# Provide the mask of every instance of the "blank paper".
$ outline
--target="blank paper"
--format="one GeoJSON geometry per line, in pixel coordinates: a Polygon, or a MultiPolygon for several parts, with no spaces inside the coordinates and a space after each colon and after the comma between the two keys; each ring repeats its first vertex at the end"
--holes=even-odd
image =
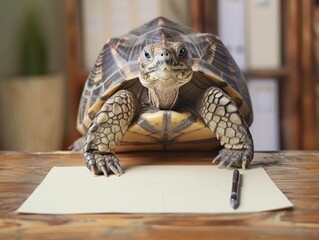
{"type": "Polygon", "coordinates": [[[220,169],[215,166],[164,166],[136,166],[126,169],[126,173],[119,177],[115,175],[94,177],[85,167],[53,167],[44,180],[18,210],[19,213],[54,214],[114,213],[236,213],[265,211],[292,207],[293,205],[277,187],[269,177],[264,169],[260,167],[246,170],[240,170],[241,178],[239,207],[235,210],[230,207],[230,198],[233,170],[220,169]]]}

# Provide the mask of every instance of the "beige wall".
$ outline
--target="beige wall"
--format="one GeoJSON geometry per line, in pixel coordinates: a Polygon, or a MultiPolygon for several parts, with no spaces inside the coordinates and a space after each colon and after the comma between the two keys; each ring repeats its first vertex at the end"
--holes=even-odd
{"type": "Polygon", "coordinates": [[[30,10],[35,10],[41,20],[41,23],[47,44],[48,50],[48,72],[62,72],[66,70],[65,31],[65,25],[64,0],[16,0],[12,1],[4,0],[0,0],[0,78],[11,77],[17,75],[21,71],[21,67],[19,49],[19,33],[21,30],[25,17],[30,10]]]}

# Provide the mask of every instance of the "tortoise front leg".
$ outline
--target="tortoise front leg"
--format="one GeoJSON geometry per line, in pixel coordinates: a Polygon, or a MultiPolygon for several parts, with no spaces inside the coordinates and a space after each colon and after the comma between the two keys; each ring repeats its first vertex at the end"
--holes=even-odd
{"type": "Polygon", "coordinates": [[[209,128],[215,133],[218,140],[220,140],[220,144],[224,147],[214,161],[220,161],[219,167],[226,164],[227,168],[233,166],[245,168],[250,163],[253,158],[254,152],[253,141],[248,127],[236,105],[228,95],[219,88],[215,87],[212,87],[205,91],[202,98],[197,102],[197,107],[200,114],[209,128]]]}
{"type": "Polygon", "coordinates": [[[84,149],[83,147],[84,154],[84,158],[86,165],[91,171],[95,175],[103,173],[107,177],[108,172],[112,172],[119,176],[123,171],[118,159],[115,155],[115,148],[123,138],[136,112],[137,103],[132,93],[126,90],[121,90],[108,99],[105,102],[92,122],[86,135],[84,149]]]}

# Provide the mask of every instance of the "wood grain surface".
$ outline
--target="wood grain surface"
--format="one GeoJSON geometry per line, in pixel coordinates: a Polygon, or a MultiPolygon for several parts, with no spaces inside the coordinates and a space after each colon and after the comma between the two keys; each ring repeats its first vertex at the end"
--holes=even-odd
{"type": "MultiPolygon", "coordinates": [[[[319,152],[310,152],[292,151],[282,152],[256,153],[255,158],[252,164],[262,165],[280,189],[295,205],[293,209],[249,214],[98,214],[76,215],[45,215],[19,214],[15,211],[29,196],[42,180],[53,166],[82,166],[83,162],[81,153],[58,152],[52,153],[27,153],[5,152],[0,153],[0,239],[118,239],[270,239],[319,239],[319,152]]],[[[151,165],[188,164],[210,165],[212,158],[212,154],[206,152],[166,153],[151,152],[147,153],[123,153],[119,155],[124,168],[137,164],[151,165]]]]}

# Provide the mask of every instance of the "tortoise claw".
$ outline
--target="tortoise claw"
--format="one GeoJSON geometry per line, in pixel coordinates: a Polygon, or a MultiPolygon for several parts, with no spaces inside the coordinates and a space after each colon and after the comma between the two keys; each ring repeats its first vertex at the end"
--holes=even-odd
{"type": "Polygon", "coordinates": [[[226,168],[228,169],[232,168],[232,164],[233,165],[235,161],[231,161],[227,164],[226,168]]]}
{"type": "Polygon", "coordinates": [[[230,160],[226,168],[229,169],[233,167],[233,163],[234,164],[239,160],[239,156],[238,155],[234,155],[230,160]]]}
{"type": "Polygon", "coordinates": [[[97,176],[98,174],[97,173],[96,166],[94,165],[90,165],[90,170],[93,176],[97,176]]]}
{"type": "Polygon", "coordinates": [[[218,165],[219,169],[220,168],[223,166],[225,165],[223,164],[227,164],[230,157],[231,156],[227,156],[223,158],[218,165]]]}
{"type": "Polygon", "coordinates": [[[109,169],[115,174],[118,176],[119,176],[124,173],[124,172],[121,166],[118,162],[115,161],[115,162],[110,161],[109,169]]]}
{"type": "Polygon", "coordinates": [[[112,172],[118,176],[120,176],[121,175],[117,168],[116,168],[114,164],[111,164],[109,167],[112,172]]]}
{"type": "Polygon", "coordinates": [[[124,173],[124,171],[120,164],[117,162],[115,162],[115,164],[120,174],[120,175],[124,173]]]}
{"type": "Polygon", "coordinates": [[[219,161],[222,156],[220,153],[213,159],[212,163],[217,163],[215,162],[219,161]]]}
{"type": "Polygon", "coordinates": [[[105,165],[102,165],[100,168],[105,177],[108,177],[107,171],[105,165]]]}
{"type": "Polygon", "coordinates": [[[242,163],[242,169],[245,170],[247,165],[247,161],[245,159],[242,163]]]}

